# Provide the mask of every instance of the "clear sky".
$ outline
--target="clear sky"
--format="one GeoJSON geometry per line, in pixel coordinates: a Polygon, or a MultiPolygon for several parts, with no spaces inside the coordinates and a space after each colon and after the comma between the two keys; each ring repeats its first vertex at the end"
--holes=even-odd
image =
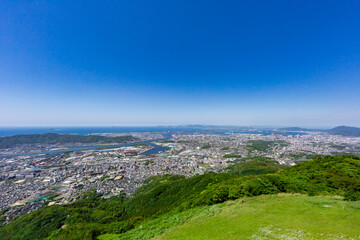
{"type": "Polygon", "coordinates": [[[347,125],[360,126],[360,0],[334,1],[329,0],[289,1],[224,1],[167,0],[89,1],[30,1],[0,0],[0,126],[109,125],[165,125],[188,124],[303,126],[326,126],[347,125]]]}

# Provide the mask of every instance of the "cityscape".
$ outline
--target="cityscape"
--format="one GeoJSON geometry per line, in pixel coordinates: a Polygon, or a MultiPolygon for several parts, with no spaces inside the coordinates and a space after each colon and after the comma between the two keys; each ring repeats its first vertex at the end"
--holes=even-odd
{"type": "Polygon", "coordinates": [[[1,0],[0,5],[0,240],[360,240],[360,0],[298,1],[275,0],[242,1],[118,0],[97,1],[1,0]]]}
{"type": "MultiPolygon", "coordinates": [[[[82,193],[94,189],[105,198],[118,195],[123,193],[130,197],[151,176],[168,174],[188,177],[209,172],[221,172],[239,159],[251,159],[259,157],[275,161],[286,166],[292,166],[296,164],[319,156],[352,154],[360,155],[360,137],[353,137],[337,135],[316,131],[286,132],[282,131],[267,133],[250,131],[252,132],[214,134],[214,133],[129,133],[138,142],[125,144],[127,146],[109,146],[86,150],[71,151],[67,148],[58,144],[30,146],[27,144],[1,150],[0,161],[0,186],[2,190],[0,196],[0,210],[6,209],[3,216],[7,219],[1,224],[5,224],[24,213],[28,213],[44,206],[58,204],[67,204],[77,200],[82,193]],[[66,152],[48,156],[43,153],[45,150],[56,151],[60,149],[66,152]]],[[[99,135],[114,137],[126,134],[112,133],[98,134],[99,135]]],[[[81,142],[74,145],[85,146],[81,142]]]]}

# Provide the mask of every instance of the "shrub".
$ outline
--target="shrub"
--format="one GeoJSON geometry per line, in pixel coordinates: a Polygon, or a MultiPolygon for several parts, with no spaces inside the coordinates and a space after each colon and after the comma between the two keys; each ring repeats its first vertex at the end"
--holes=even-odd
{"type": "Polygon", "coordinates": [[[349,190],[345,192],[344,196],[344,200],[347,201],[356,201],[360,200],[360,193],[353,190],[349,190]]]}

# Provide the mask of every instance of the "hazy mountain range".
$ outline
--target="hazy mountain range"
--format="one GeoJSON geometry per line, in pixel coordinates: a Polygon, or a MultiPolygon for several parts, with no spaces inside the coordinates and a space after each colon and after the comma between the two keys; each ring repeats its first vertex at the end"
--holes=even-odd
{"type": "Polygon", "coordinates": [[[330,134],[337,135],[346,136],[359,137],[360,135],[360,128],[347,126],[340,126],[330,129],[311,129],[296,127],[281,128],[278,130],[289,131],[315,131],[326,132],[330,134]]]}

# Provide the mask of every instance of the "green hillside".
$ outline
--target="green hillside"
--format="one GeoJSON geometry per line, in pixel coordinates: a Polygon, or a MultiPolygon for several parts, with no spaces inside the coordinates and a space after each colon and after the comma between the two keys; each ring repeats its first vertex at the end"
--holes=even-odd
{"type": "MultiPolygon", "coordinates": [[[[360,239],[360,202],[345,202],[333,197],[313,197],[294,195],[279,195],[275,196],[264,196],[249,198],[228,202],[219,206],[217,205],[191,218],[184,223],[168,229],[166,232],[154,238],[167,240],[176,239],[182,240],[211,239],[275,239],[283,240],[286,239],[311,240],[316,239],[332,240],[345,239],[360,239]]],[[[105,238],[106,236],[102,239],[114,240],[118,238],[105,238]]]]}
{"type": "MultiPolygon", "coordinates": [[[[88,192],[78,201],[72,204],[46,207],[20,217],[5,227],[0,228],[0,239],[95,239],[101,235],[112,234],[127,234],[138,226],[148,224],[152,221],[161,221],[156,225],[163,226],[163,219],[170,217],[171,221],[164,228],[184,222],[191,217],[213,205],[231,200],[242,199],[262,195],[272,195],[280,193],[300,193],[308,195],[324,195],[343,196],[348,200],[360,200],[360,158],[355,156],[327,156],[299,164],[293,167],[289,167],[272,174],[262,174],[245,176],[237,175],[236,171],[232,173],[210,173],[189,178],[169,175],[151,177],[146,181],[146,185],[140,188],[134,196],[130,198],[122,196],[114,197],[105,200],[95,192],[88,192]]],[[[270,170],[274,168],[274,164],[268,164],[267,159],[265,164],[249,164],[253,170],[258,165],[262,168],[254,173],[261,173],[268,165],[270,170]]],[[[337,200],[341,204],[349,204],[341,201],[337,200]]],[[[315,215],[309,212],[310,216],[315,215]]]]}
{"type": "Polygon", "coordinates": [[[360,221],[360,202],[347,202],[335,197],[311,197],[303,195],[296,195],[283,194],[279,195],[261,196],[236,200],[211,206],[195,208],[181,213],[166,215],[160,218],[144,223],[137,224],[134,229],[129,231],[124,234],[109,234],[100,236],[99,239],[103,240],[164,239],[190,239],[277,239],[281,240],[286,239],[310,240],[315,239],[333,240],[342,239],[360,239],[360,228],[357,226],[360,221]]]}
{"type": "MultiPolygon", "coordinates": [[[[231,165],[223,170],[223,172],[225,172],[240,176],[245,176],[262,174],[275,173],[282,169],[286,168],[286,166],[282,165],[275,161],[264,157],[254,157],[250,159],[244,158],[239,158],[231,165]]],[[[233,156],[236,154],[228,154],[233,156]]]]}

